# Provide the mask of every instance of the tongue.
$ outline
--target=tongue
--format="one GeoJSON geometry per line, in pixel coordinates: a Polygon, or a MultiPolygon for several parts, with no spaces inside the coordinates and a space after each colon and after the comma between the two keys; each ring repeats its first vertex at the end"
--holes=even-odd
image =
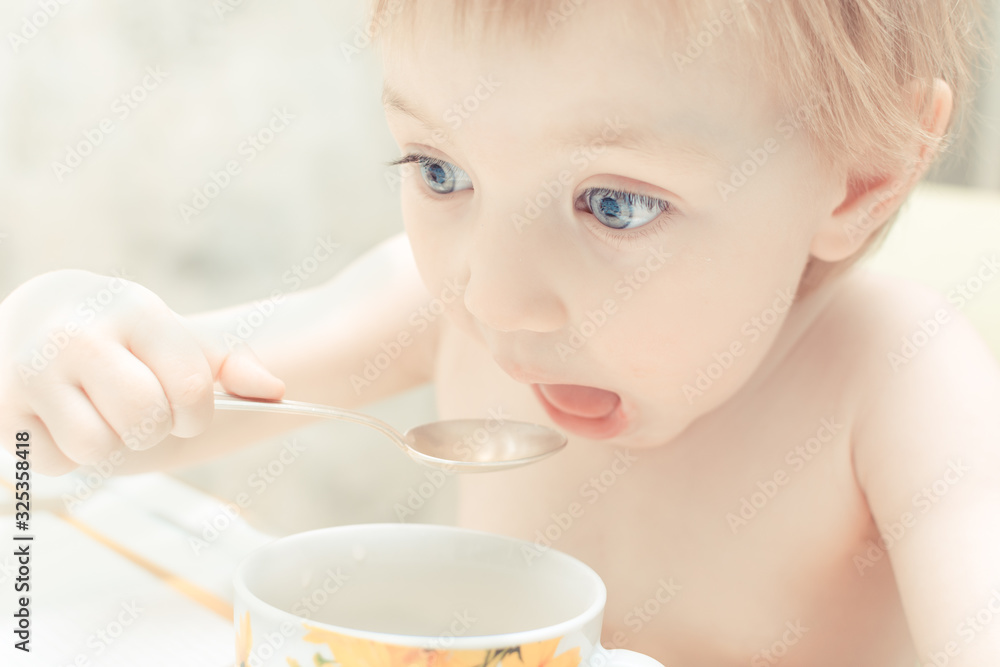
{"type": "Polygon", "coordinates": [[[596,388],[577,385],[539,384],[539,389],[550,403],[557,408],[569,414],[586,418],[599,418],[607,416],[617,408],[620,398],[616,393],[596,388]]]}

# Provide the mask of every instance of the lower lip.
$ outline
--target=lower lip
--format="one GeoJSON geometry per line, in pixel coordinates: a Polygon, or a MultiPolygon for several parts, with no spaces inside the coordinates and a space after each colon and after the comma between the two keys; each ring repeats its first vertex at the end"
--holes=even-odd
{"type": "Polygon", "coordinates": [[[620,402],[609,414],[599,418],[584,417],[568,413],[554,406],[544,395],[537,384],[532,384],[531,388],[551,419],[560,427],[574,434],[585,438],[597,440],[608,439],[614,437],[622,432],[626,426],[628,421],[620,402]]]}

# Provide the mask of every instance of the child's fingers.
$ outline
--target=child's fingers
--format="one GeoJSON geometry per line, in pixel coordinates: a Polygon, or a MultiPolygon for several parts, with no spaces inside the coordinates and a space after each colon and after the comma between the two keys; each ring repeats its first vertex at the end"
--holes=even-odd
{"type": "Polygon", "coordinates": [[[27,398],[29,406],[46,426],[55,446],[67,458],[79,465],[95,464],[105,458],[122,445],[122,440],[95,409],[87,395],[78,387],[62,383],[46,385],[45,390],[29,392],[27,398]]]}
{"type": "Polygon", "coordinates": [[[128,346],[134,356],[149,368],[158,380],[170,408],[172,416],[172,433],[181,437],[191,437],[204,431],[210,423],[214,412],[213,393],[214,374],[212,366],[194,336],[173,312],[165,306],[147,310],[136,322],[127,341],[128,346]]]}
{"type": "Polygon", "coordinates": [[[162,441],[171,431],[174,425],[172,410],[160,381],[151,369],[128,350],[117,344],[102,345],[99,354],[94,354],[79,362],[76,369],[79,374],[77,380],[98,413],[118,435],[127,447],[134,450],[144,450],[162,441]]]}
{"type": "Polygon", "coordinates": [[[226,357],[218,374],[218,378],[223,387],[228,393],[246,397],[270,399],[280,399],[284,396],[285,387],[284,383],[269,372],[260,361],[250,347],[244,343],[235,346],[226,357]]]}
{"type": "MultiPolygon", "coordinates": [[[[232,337],[228,340],[214,331],[210,333],[192,328],[191,333],[198,342],[212,369],[213,376],[228,393],[249,398],[280,399],[284,396],[285,384],[270,372],[258,358],[249,345],[243,341],[232,337]]],[[[190,322],[184,321],[185,326],[190,326],[190,322]]]]}

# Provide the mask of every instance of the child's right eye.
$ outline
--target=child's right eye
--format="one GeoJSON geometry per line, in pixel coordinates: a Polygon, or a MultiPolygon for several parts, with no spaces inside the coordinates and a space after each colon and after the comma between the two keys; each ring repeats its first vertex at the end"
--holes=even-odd
{"type": "Polygon", "coordinates": [[[398,165],[409,163],[419,163],[421,177],[426,185],[437,194],[446,194],[472,188],[471,178],[460,168],[446,161],[419,154],[409,154],[391,164],[398,165]]]}

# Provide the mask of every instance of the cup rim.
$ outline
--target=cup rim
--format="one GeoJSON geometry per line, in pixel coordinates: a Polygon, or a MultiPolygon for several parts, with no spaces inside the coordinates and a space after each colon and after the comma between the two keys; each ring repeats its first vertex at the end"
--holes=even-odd
{"type": "Polygon", "coordinates": [[[444,638],[363,630],[311,620],[270,604],[250,591],[245,581],[246,572],[256,557],[279,543],[283,545],[300,540],[305,540],[318,533],[330,533],[402,531],[432,533],[458,533],[481,536],[513,545],[535,547],[532,542],[490,532],[440,524],[407,524],[385,522],[379,523],[350,524],[320,528],[280,537],[255,549],[244,557],[233,573],[234,603],[240,600],[257,605],[278,614],[299,625],[306,625],[353,637],[389,644],[439,650],[457,650],[499,648],[525,645],[566,635],[585,626],[602,613],[606,603],[607,589],[601,577],[589,566],[574,557],[550,547],[542,553],[561,559],[586,574],[596,585],[595,600],[582,612],[573,617],[545,627],[500,634],[480,635],[468,635],[448,638],[447,646],[440,646],[444,638]]]}

